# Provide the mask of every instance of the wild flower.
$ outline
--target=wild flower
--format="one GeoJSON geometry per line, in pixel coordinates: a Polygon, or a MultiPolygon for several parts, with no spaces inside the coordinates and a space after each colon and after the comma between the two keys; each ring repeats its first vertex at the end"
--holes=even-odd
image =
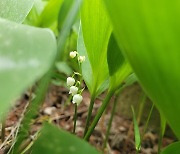
{"type": "Polygon", "coordinates": [[[75,79],[72,77],[68,77],[67,80],[67,86],[73,86],[75,82],[75,79]]]}

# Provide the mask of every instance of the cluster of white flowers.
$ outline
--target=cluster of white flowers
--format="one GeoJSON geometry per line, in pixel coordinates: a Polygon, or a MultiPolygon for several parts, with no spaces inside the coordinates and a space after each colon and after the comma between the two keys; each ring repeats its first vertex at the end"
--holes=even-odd
{"type": "Polygon", "coordinates": [[[78,57],[78,61],[81,63],[85,61],[85,56],[79,56],[78,52],[76,51],[71,51],[69,55],[71,58],[75,58],[77,56],[78,57]]]}
{"type": "MultiPolygon", "coordinates": [[[[70,93],[73,97],[72,103],[75,104],[76,102],[78,106],[81,102],[82,102],[83,98],[81,94],[81,92],[84,90],[79,90],[77,86],[76,85],[81,83],[78,81],[77,80],[77,83],[73,77],[68,77],[67,80],[67,86],[70,87],[69,95],[70,93]]],[[[73,58],[77,57],[77,59],[79,63],[83,63],[85,60],[85,56],[80,56],[77,51],[71,51],[69,54],[70,57],[73,58]]],[[[73,74],[78,75],[82,75],[76,72],[73,74]]]]}
{"type": "Polygon", "coordinates": [[[71,88],[70,89],[69,94],[72,94],[73,98],[72,104],[73,102],[73,104],[77,103],[78,106],[81,102],[82,102],[83,98],[81,94],[78,94],[78,89],[79,91],[78,87],[77,87],[73,84],[75,84],[75,79],[72,77],[68,77],[67,80],[67,86],[71,88]]]}

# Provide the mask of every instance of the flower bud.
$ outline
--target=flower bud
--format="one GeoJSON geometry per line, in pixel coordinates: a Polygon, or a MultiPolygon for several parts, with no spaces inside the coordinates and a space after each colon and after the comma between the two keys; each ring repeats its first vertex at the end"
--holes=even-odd
{"type": "Polygon", "coordinates": [[[75,79],[72,77],[68,77],[67,80],[67,86],[73,86],[75,82],[75,79]]]}
{"type": "Polygon", "coordinates": [[[76,86],[71,86],[70,89],[69,94],[72,94],[73,97],[76,93],[77,95],[78,89],[76,86]]]}
{"type": "Polygon", "coordinates": [[[74,105],[76,102],[78,106],[81,102],[82,102],[83,98],[80,94],[75,94],[73,97],[73,101],[72,102],[74,105]]]}
{"type": "Polygon", "coordinates": [[[80,63],[84,62],[85,60],[85,56],[79,56],[79,58],[78,59],[80,63]]]}
{"type": "Polygon", "coordinates": [[[77,52],[75,51],[71,51],[69,55],[71,58],[75,58],[77,54],[77,52]]]}

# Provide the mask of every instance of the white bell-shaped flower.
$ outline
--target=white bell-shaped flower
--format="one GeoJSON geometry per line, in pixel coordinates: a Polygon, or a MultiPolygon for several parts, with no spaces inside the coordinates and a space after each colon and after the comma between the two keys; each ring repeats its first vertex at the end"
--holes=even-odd
{"type": "Polygon", "coordinates": [[[84,62],[85,60],[85,56],[79,56],[78,59],[80,63],[84,62]]]}
{"type": "Polygon", "coordinates": [[[78,89],[76,86],[71,86],[70,89],[69,94],[72,94],[73,97],[76,93],[77,95],[78,89]]]}
{"type": "Polygon", "coordinates": [[[71,58],[75,58],[77,54],[77,52],[75,51],[71,51],[69,55],[71,58]]]}
{"type": "Polygon", "coordinates": [[[76,102],[78,106],[81,102],[82,102],[83,98],[80,94],[75,94],[73,97],[73,101],[72,102],[74,105],[76,102]]]}
{"type": "Polygon", "coordinates": [[[67,86],[73,86],[75,82],[75,79],[72,77],[68,77],[67,80],[67,86]]]}

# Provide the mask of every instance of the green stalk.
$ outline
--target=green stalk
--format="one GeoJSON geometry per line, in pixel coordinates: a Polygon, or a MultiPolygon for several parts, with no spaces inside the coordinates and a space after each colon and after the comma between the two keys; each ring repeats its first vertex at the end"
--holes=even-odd
{"type": "Polygon", "coordinates": [[[165,132],[166,124],[166,120],[160,111],[160,117],[161,125],[159,135],[158,148],[158,154],[162,153],[161,152],[161,149],[163,137],[165,132]]]}
{"type": "Polygon", "coordinates": [[[110,119],[108,123],[108,127],[106,132],[105,139],[103,145],[103,149],[107,148],[106,147],[107,142],[109,137],[111,127],[114,115],[115,115],[115,112],[118,101],[118,99],[120,95],[118,94],[116,94],[115,97],[114,104],[113,102],[113,107],[111,113],[110,119]]]}
{"type": "Polygon", "coordinates": [[[147,120],[143,131],[142,138],[143,139],[147,129],[150,119],[150,118],[152,114],[152,112],[154,108],[154,102],[151,107],[150,112],[149,112],[147,120]]]}
{"type": "Polygon", "coordinates": [[[139,124],[141,120],[143,111],[144,109],[144,107],[146,99],[146,95],[143,91],[142,94],[142,95],[139,102],[139,109],[137,119],[137,123],[139,124]]]}
{"type": "Polygon", "coordinates": [[[112,90],[108,91],[108,92],[105,99],[104,100],[95,117],[92,123],[85,136],[84,139],[88,141],[91,135],[94,130],[94,129],[96,126],[101,117],[107,106],[114,92],[114,90],[112,90]]]}
{"type": "Polygon", "coordinates": [[[74,121],[73,134],[75,134],[76,127],[77,115],[77,103],[75,103],[74,108],[74,121]]]}
{"type": "Polygon", "coordinates": [[[95,95],[93,94],[91,97],[90,105],[88,111],[88,115],[87,116],[85,128],[84,133],[84,138],[88,130],[90,121],[91,119],[91,117],[93,109],[95,99],[95,95]]]}

